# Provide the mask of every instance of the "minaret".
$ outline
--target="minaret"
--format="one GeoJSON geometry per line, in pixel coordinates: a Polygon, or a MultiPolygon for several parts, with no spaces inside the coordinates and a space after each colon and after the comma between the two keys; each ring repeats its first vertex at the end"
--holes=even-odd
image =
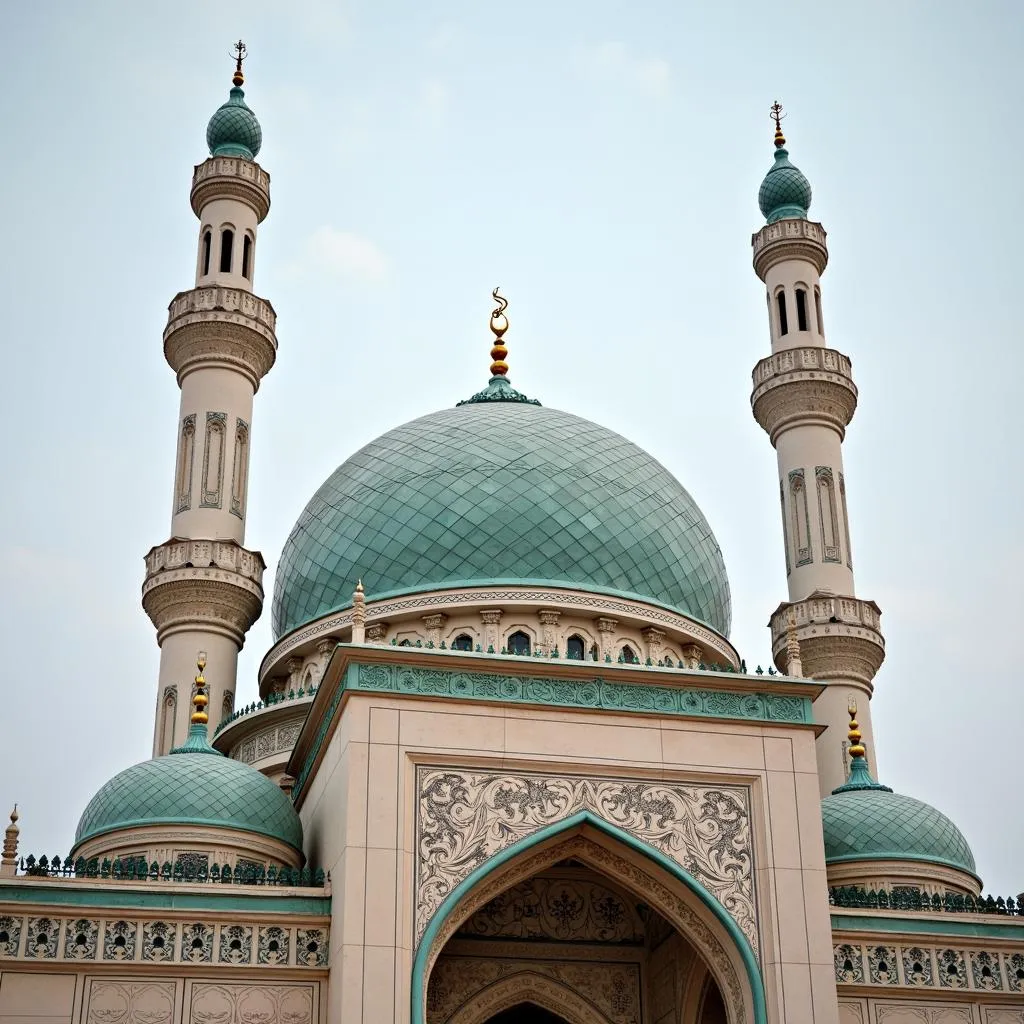
{"type": "Polygon", "coordinates": [[[849,357],[826,345],[820,278],[828,262],[824,227],[806,219],[812,192],[806,177],[789,161],[781,126],[782,110],[777,102],[771,110],[775,123],[775,159],[759,190],[759,206],[768,223],[752,236],[754,271],[765,284],[772,354],[758,362],[753,372],[752,412],[776,448],[788,598],[771,617],[773,655],[780,670],[786,673],[792,650],[798,650],[802,675],[829,684],[815,704],[816,721],[829,727],[816,742],[821,795],[829,793],[847,780],[846,724],[849,702],[863,694],[863,730],[874,751],[868,700],[885,653],[878,605],[855,596],[842,443],[858,402],[849,357]],[[794,625],[798,647],[791,642],[794,625]]]}
{"type": "Polygon", "coordinates": [[[276,358],[275,313],[269,302],[252,293],[258,228],[270,209],[269,174],[254,161],[263,139],[260,124],[244,101],[242,65],[246,47],[239,41],[230,97],[213,115],[206,130],[210,157],[193,170],[191,206],[200,223],[194,288],[177,294],[171,303],[163,340],[165,357],[176,374],[181,393],[169,540],[148,552],[142,604],[155,626],[161,651],[153,753],[160,756],[184,741],[189,728],[193,666],[199,650],[205,651],[215,684],[209,693],[210,714],[215,724],[233,708],[238,652],[262,608],[264,560],[259,552],[244,548],[253,397],[276,358]]]}

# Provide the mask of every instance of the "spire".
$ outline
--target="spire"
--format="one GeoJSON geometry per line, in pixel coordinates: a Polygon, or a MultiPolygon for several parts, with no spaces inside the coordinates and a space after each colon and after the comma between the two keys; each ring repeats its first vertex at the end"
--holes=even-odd
{"type": "Polygon", "coordinates": [[[232,79],[233,86],[237,88],[242,86],[244,82],[244,75],[242,69],[242,63],[247,55],[247,49],[243,41],[240,38],[233,47],[236,60],[236,67],[232,79]]]}
{"type": "Polygon", "coordinates": [[[190,720],[191,724],[185,743],[171,751],[170,754],[189,753],[202,753],[219,754],[209,744],[207,728],[208,723],[206,681],[203,673],[206,665],[206,652],[198,652],[197,657],[197,673],[195,677],[195,692],[192,699],[193,709],[190,720]]]}
{"type": "Polygon", "coordinates": [[[774,163],[761,183],[758,199],[760,209],[769,224],[781,219],[806,219],[812,196],[810,183],[800,170],[789,162],[786,140],[781,128],[781,121],[785,116],[781,104],[776,100],[770,109],[770,116],[775,124],[774,144],[775,148],[774,163]]]}
{"type": "Polygon", "coordinates": [[[775,129],[774,144],[777,149],[785,146],[786,140],[781,128],[781,121],[785,116],[782,105],[776,100],[771,107],[771,117],[774,121],[775,125],[775,129]]]}
{"type": "Polygon", "coordinates": [[[245,102],[242,86],[244,79],[242,64],[247,55],[247,49],[242,40],[238,40],[233,47],[235,66],[229,98],[214,114],[208,123],[206,137],[211,156],[222,156],[239,157],[253,162],[262,145],[262,129],[255,115],[245,102]]]}
{"type": "Polygon", "coordinates": [[[351,643],[365,643],[365,632],[366,610],[364,590],[361,580],[359,578],[353,597],[352,630],[351,643]]]}
{"type": "Polygon", "coordinates": [[[10,822],[5,831],[2,856],[0,860],[0,876],[12,876],[16,874],[19,831],[17,824],[19,817],[16,803],[10,815],[10,822]]]}
{"type": "Polygon", "coordinates": [[[542,404],[537,400],[529,398],[514,389],[507,378],[508,368],[507,358],[508,350],[503,338],[509,327],[509,322],[505,313],[508,303],[496,287],[492,292],[492,297],[498,304],[490,315],[490,330],[495,335],[490,353],[492,361],[490,368],[491,376],[488,387],[470,398],[458,403],[457,406],[495,401],[502,402],[515,402],[536,405],[542,404]]]}
{"type": "Polygon", "coordinates": [[[833,794],[863,790],[876,790],[892,792],[891,788],[880,784],[871,775],[867,765],[866,751],[857,719],[857,702],[851,698],[848,705],[848,711],[850,718],[848,735],[851,763],[850,774],[846,783],[833,790],[833,794]]]}

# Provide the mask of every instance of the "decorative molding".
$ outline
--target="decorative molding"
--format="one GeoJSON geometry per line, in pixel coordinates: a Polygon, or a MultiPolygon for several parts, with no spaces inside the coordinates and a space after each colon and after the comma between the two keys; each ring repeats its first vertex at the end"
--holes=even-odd
{"type": "Polygon", "coordinates": [[[199,508],[221,508],[223,488],[224,468],[227,452],[226,423],[226,413],[210,411],[206,413],[206,426],[199,508]]]}
{"type": "Polygon", "coordinates": [[[98,933],[99,929],[98,922],[86,919],[77,919],[65,921],[64,960],[92,960],[96,959],[98,933]]]}
{"type": "Polygon", "coordinates": [[[189,1024],[254,1024],[258,1022],[280,1022],[284,1024],[312,1024],[320,1019],[316,987],[309,984],[260,985],[251,982],[228,984],[201,981],[193,981],[191,991],[191,1012],[188,1018],[189,1024]]]}
{"type": "Polygon", "coordinates": [[[242,201],[251,207],[257,216],[257,223],[261,223],[268,214],[270,206],[270,176],[259,164],[239,157],[216,156],[208,159],[195,167],[189,200],[196,216],[202,219],[202,209],[211,202],[218,199],[234,199],[242,201]]]}
{"type": "Polygon", "coordinates": [[[231,513],[244,521],[248,480],[249,452],[249,424],[240,417],[236,417],[235,435],[232,464],[232,478],[230,508],[231,513]]]}
{"type": "Polygon", "coordinates": [[[172,1024],[176,1021],[175,1008],[177,985],[175,981],[134,981],[93,977],[88,980],[88,989],[85,1000],[84,1024],[172,1024]]]}
{"type": "Polygon", "coordinates": [[[195,451],[196,414],[188,414],[182,421],[182,425],[179,441],[177,490],[175,509],[176,514],[189,510],[191,506],[195,451]]]}
{"type": "Polygon", "coordinates": [[[828,261],[827,236],[822,224],[804,219],[785,218],[763,227],[752,235],[753,265],[758,277],[764,282],[769,270],[779,262],[793,260],[809,262],[815,266],[819,275],[823,273],[828,261]]]}
{"type": "Polygon", "coordinates": [[[839,524],[839,517],[832,468],[827,466],[815,466],[815,474],[822,555],[823,562],[842,563],[839,524]]]}
{"type": "Polygon", "coordinates": [[[837,982],[855,984],[864,982],[863,956],[861,948],[848,944],[834,945],[835,974],[837,982]]]}
{"type": "Polygon", "coordinates": [[[440,904],[478,864],[536,831],[587,809],[671,858],[698,880],[729,912],[756,952],[759,948],[748,790],[743,787],[714,787],[579,776],[552,776],[530,773],[491,773],[458,771],[448,768],[417,768],[415,931],[417,943],[440,904]]]}
{"type": "MultiPolygon", "coordinates": [[[[633,600],[556,588],[544,589],[524,586],[520,589],[510,588],[497,590],[484,587],[454,590],[442,590],[382,601],[367,600],[367,630],[372,627],[371,621],[438,608],[452,609],[501,604],[560,605],[563,611],[578,611],[586,614],[593,611],[614,612],[648,624],[657,623],[675,632],[674,642],[684,642],[688,638],[698,640],[708,652],[707,660],[739,667],[739,656],[728,640],[692,619],[656,606],[633,600]]],[[[297,649],[325,634],[340,634],[351,625],[351,608],[339,612],[328,614],[282,637],[265,656],[259,670],[261,693],[268,678],[279,673],[281,663],[297,649]]],[[[617,622],[603,617],[597,621],[617,622]]]]}
{"type": "Polygon", "coordinates": [[[103,960],[126,961],[134,961],[138,927],[135,921],[116,920],[107,922],[105,927],[102,954],[103,960]]]}

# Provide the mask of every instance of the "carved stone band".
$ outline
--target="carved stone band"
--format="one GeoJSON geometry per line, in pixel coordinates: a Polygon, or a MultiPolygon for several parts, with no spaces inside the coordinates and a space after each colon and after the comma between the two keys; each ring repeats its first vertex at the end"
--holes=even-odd
{"type": "Polygon", "coordinates": [[[753,266],[762,282],[773,265],[786,260],[804,260],[814,264],[819,274],[823,273],[828,261],[825,230],[820,223],[799,219],[784,219],[764,227],[752,236],[753,266]]]}
{"type": "Polygon", "coordinates": [[[270,209],[270,175],[255,162],[233,157],[214,157],[195,167],[190,199],[193,210],[198,218],[204,206],[215,199],[232,198],[240,200],[250,206],[256,214],[259,222],[264,220],[270,209]]]}

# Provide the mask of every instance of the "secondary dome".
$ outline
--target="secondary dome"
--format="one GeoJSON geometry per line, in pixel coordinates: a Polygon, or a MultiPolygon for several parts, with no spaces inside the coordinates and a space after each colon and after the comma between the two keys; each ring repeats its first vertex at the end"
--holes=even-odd
{"type": "Polygon", "coordinates": [[[262,140],[262,129],[255,115],[245,102],[243,89],[236,85],[230,91],[229,99],[215,111],[208,124],[206,138],[211,156],[236,156],[252,161],[260,151],[262,140]]]}
{"type": "Polygon", "coordinates": [[[460,406],[427,415],[388,432],[350,457],[326,480],[303,511],[285,544],[276,574],[272,613],[275,638],[348,603],[359,577],[370,597],[467,583],[530,582],[626,594],[683,612],[727,636],[730,628],[730,593],[722,554],[707,522],[690,495],[663,465],[620,435],[579,417],[524,401],[503,379],[495,378],[489,389],[460,406]]]}
{"type": "Polygon", "coordinates": [[[302,853],[302,825],[290,800],[276,784],[250,765],[225,757],[206,743],[204,726],[200,742],[193,736],[175,752],[129,767],[107,782],[90,801],[81,817],[75,835],[75,849],[88,840],[107,833],[151,825],[210,826],[247,832],[277,840],[302,853]]]}
{"type": "Polygon", "coordinates": [[[759,207],[768,224],[786,218],[806,219],[812,198],[811,186],[807,178],[797,167],[789,162],[787,149],[780,147],[775,152],[774,163],[767,173],[761,184],[758,197],[759,207]]]}

